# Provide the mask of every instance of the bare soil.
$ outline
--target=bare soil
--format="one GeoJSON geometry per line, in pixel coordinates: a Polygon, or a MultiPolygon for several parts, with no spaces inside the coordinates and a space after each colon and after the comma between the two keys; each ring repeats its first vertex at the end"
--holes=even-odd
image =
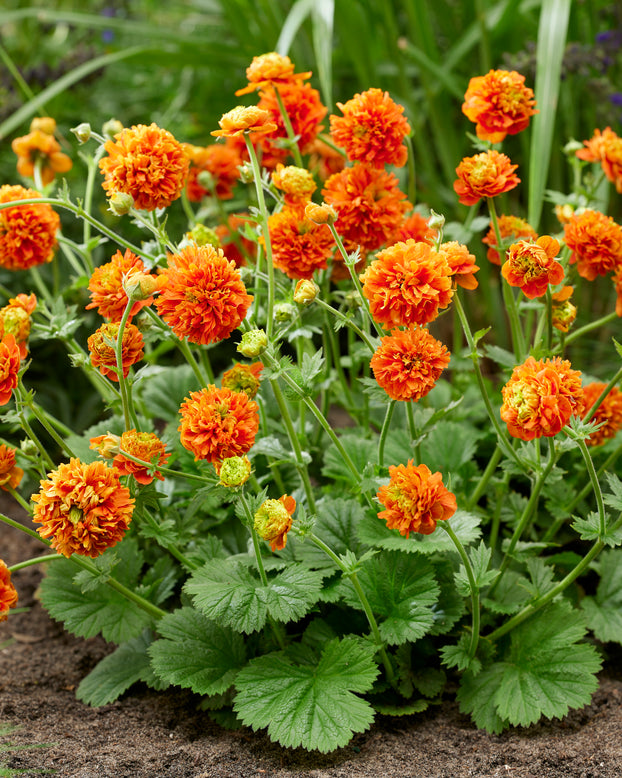
{"type": "MultiPolygon", "coordinates": [[[[113,648],[100,639],[78,640],[49,618],[35,598],[41,570],[31,566],[13,574],[20,597],[19,606],[29,608],[29,612],[13,614],[0,625],[0,777],[8,766],[23,776],[52,775],[64,778],[282,778],[301,775],[311,778],[357,778],[383,776],[406,778],[618,778],[622,773],[622,666],[610,661],[590,705],[561,719],[495,736],[476,729],[451,698],[423,714],[398,719],[380,718],[370,730],[356,737],[348,746],[328,755],[285,749],[270,742],[264,733],[224,731],[196,708],[197,698],[181,690],[156,693],[138,686],[119,701],[95,710],[75,700],[74,689],[95,664],[113,648]],[[2,736],[7,726],[17,727],[2,736]]],[[[36,540],[5,526],[0,529],[0,555],[9,565],[45,550],[36,540]]],[[[16,517],[16,509],[0,499],[0,510],[16,517]]]]}

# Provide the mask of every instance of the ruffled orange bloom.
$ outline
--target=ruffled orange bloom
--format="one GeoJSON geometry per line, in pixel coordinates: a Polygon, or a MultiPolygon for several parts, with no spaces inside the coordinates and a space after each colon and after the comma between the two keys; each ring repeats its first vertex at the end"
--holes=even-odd
{"type": "MultiPolygon", "coordinates": [[[[617,435],[622,426],[622,391],[614,386],[605,397],[592,417],[592,421],[604,424],[600,428],[586,439],[586,444],[592,446],[600,445],[617,435]]],[[[606,387],[605,383],[593,382],[583,387],[585,404],[582,416],[585,417],[591,409],[606,387]]]]}
{"type": "Polygon", "coordinates": [[[476,257],[470,253],[468,247],[455,241],[451,241],[441,244],[440,251],[445,253],[448,262],[452,272],[452,277],[457,285],[469,290],[472,290],[478,287],[478,282],[474,275],[480,268],[475,263],[476,257]]]}
{"type": "Polygon", "coordinates": [[[552,326],[562,332],[567,332],[575,320],[577,313],[577,309],[575,305],[569,301],[574,290],[573,286],[566,285],[558,292],[552,294],[552,326]]]}
{"type": "Polygon", "coordinates": [[[272,181],[275,186],[285,194],[285,201],[287,204],[294,205],[309,201],[317,186],[311,174],[308,170],[294,166],[285,166],[279,163],[271,175],[272,181]]]}
{"type": "Polygon", "coordinates": [[[511,245],[507,254],[507,259],[502,268],[502,274],[507,281],[509,285],[521,288],[522,292],[530,299],[540,297],[546,293],[549,285],[558,285],[563,279],[565,274],[562,265],[554,260],[560,249],[559,242],[549,236],[540,236],[535,243],[527,241],[520,241],[511,245]]]}
{"type": "Polygon", "coordinates": [[[490,150],[471,157],[465,157],[456,169],[457,179],[453,185],[455,191],[459,196],[459,202],[466,205],[473,205],[483,198],[494,197],[511,190],[517,186],[520,180],[514,173],[518,166],[513,164],[506,155],[494,150],[490,150]]]}
{"type": "Polygon", "coordinates": [[[32,120],[29,134],[12,140],[12,149],[18,158],[17,165],[18,173],[25,177],[33,178],[36,163],[40,161],[40,172],[43,185],[49,184],[54,178],[57,173],[64,173],[70,170],[72,166],[72,159],[61,151],[61,147],[54,137],[56,123],[54,119],[47,117],[44,125],[40,120],[32,120]]]}
{"type": "Polygon", "coordinates": [[[213,384],[197,392],[191,392],[180,407],[181,421],[179,428],[181,444],[194,455],[196,460],[201,459],[216,464],[229,457],[245,455],[253,445],[259,428],[258,404],[243,392],[234,392],[226,388],[217,389],[213,384]]]}
{"type": "Polygon", "coordinates": [[[408,208],[405,194],[399,189],[398,180],[393,174],[377,170],[361,163],[358,163],[334,175],[326,181],[322,194],[324,201],[335,209],[338,215],[339,233],[343,240],[346,248],[350,253],[359,247],[363,253],[375,250],[392,241],[403,220],[404,211],[408,208]]]}
{"type": "Polygon", "coordinates": [[[38,531],[42,538],[51,538],[51,546],[59,553],[67,557],[74,553],[95,558],[122,539],[130,524],[135,503],[128,489],[120,483],[118,470],[98,461],[87,464],[72,458],[69,463],[60,464],[58,469],[49,473],[47,480],[40,480],[40,492],[30,497],[34,503],[33,522],[43,525],[38,531]]]}
{"type": "Polygon", "coordinates": [[[246,133],[266,133],[276,131],[277,125],[272,121],[270,111],[258,106],[238,106],[223,115],[219,121],[220,130],[212,131],[210,134],[217,137],[224,137],[231,138],[241,136],[246,133]]]}
{"type": "Polygon", "coordinates": [[[268,225],[274,266],[283,272],[291,279],[310,279],[316,270],[325,269],[334,245],[334,239],[328,225],[318,225],[306,218],[304,206],[287,206],[281,211],[271,215],[268,219],[268,225]]]}
{"type": "Polygon", "coordinates": [[[260,386],[260,377],[264,366],[262,362],[256,362],[251,364],[235,363],[232,368],[224,372],[221,382],[221,386],[234,392],[244,392],[251,400],[255,397],[259,390],[260,386]]]}
{"type": "Polygon", "coordinates": [[[476,133],[478,138],[495,143],[503,141],[508,134],[513,135],[524,130],[528,126],[531,116],[538,112],[535,107],[534,92],[524,84],[525,77],[516,71],[490,70],[487,75],[471,78],[465,96],[465,101],[462,106],[462,111],[468,119],[476,124],[476,133]]]}
{"type": "Polygon", "coordinates": [[[0,622],[6,621],[10,609],[16,606],[18,599],[17,591],[11,581],[11,574],[5,562],[0,559],[0,622]]]}
{"type": "MultiPolygon", "coordinates": [[[[308,84],[295,81],[291,81],[278,86],[279,95],[290,120],[294,135],[298,137],[297,143],[302,153],[306,153],[322,128],[320,123],[327,113],[326,107],[322,104],[319,92],[308,84]]],[[[260,140],[260,144],[263,149],[270,149],[274,147],[274,141],[288,138],[274,88],[269,88],[259,92],[260,98],[258,107],[269,112],[271,120],[276,126],[268,135],[264,135],[260,140]]]]}
{"type": "Polygon", "coordinates": [[[524,363],[514,368],[512,376],[502,390],[503,402],[500,413],[501,419],[507,423],[509,434],[523,440],[530,440],[544,436],[551,437],[559,433],[573,415],[582,416],[584,403],[580,371],[572,369],[569,361],[556,358],[536,361],[533,357],[528,357],[524,363]]]}
{"type": "Polygon", "coordinates": [[[251,221],[248,214],[229,214],[227,217],[227,223],[216,226],[214,231],[220,241],[222,250],[226,258],[231,261],[238,267],[246,265],[246,257],[254,257],[256,253],[256,244],[252,241],[244,237],[242,232],[244,225],[251,221]]]}
{"type": "Polygon", "coordinates": [[[410,459],[406,465],[389,466],[390,483],[379,488],[377,499],[386,509],[378,514],[378,518],[385,520],[389,529],[397,529],[400,534],[408,538],[411,531],[426,535],[435,531],[437,522],[449,519],[457,509],[456,497],[443,485],[441,472],[432,473],[424,463],[416,467],[410,459]]]}
{"type": "Polygon", "coordinates": [[[204,197],[212,195],[212,189],[201,184],[200,174],[208,174],[212,178],[214,194],[220,199],[225,200],[232,199],[234,195],[233,190],[239,179],[238,167],[242,162],[239,152],[234,146],[215,143],[206,147],[194,146],[190,144],[183,144],[190,161],[190,166],[186,182],[186,190],[188,198],[191,202],[200,202],[204,197]]]}
{"type": "Polygon", "coordinates": [[[270,86],[279,86],[287,83],[306,80],[311,77],[312,72],[294,73],[295,67],[288,56],[281,55],[276,52],[270,52],[265,54],[254,57],[251,64],[246,70],[246,77],[249,82],[247,86],[236,91],[234,95],[238,96],[270,86]]]}
{"type": "Polygon", "coordinates": [[[10,334],[5,334],[0,341],[0,405],[4,405],[9,402],[13,391],[17,385],[21,360],[20,349],[15,340],[14,336],[10,334]]]}
{"type": "Polygon", "coordinates": [[[409,400],[417,401],[426,395],[434,386],[440,375],[450,362],[450,356],[447,348],[424,328],[410,328],[405,330],[395,329],[387,336],[381,338],[381,344],[372,356],[370,364],[377,382],[392,399],[404,401],[409,400]]]}
{"type": "Polygon", "coordinates": [[[278,500],[270,499],[263,502],[254,516],[254,529],[261,538],[269,542],[272,551],[281,550],[285,547],[287,540],[287,533],[292,527],[292,516],[296,507],[296,502],[294,498],[288,495],[283,495],[278,500]]]}
{"type": "Polygon", "coordinates": [[[622,262],[622,228],[610,217],[598,211],[587,209],[579,214],[575,214],[564,226],[564,239],[566,244],[573,252],[570,258],[570,264],[576,263],[579,275],[588,280],[594,280],[597,275],[605,275],[617,268],[622,262]]]}
{"type": "Polygon", "coordinates": [[[403,115],[404,108],[393,101],[389,94],[377,88],[371,88],[343,104],[337,103],[338,108],[344,113],[342,117],[330,115],[330,130],[333,141],[345,150],[350,160],[364,162],[378,168],[388,165],[403,166],[408,158],[408,152],[403,140],[410,132],[410,125],[403,115]]]}
{"type": "Polygon", "coordinates": [[[397,232],[395,237],[396,241],[401,242],[412,239],[418,242],[427,242],[432,246],[438,235],[438,231],[429,226],[429,217],[427,218],[413,210],[406,217],[397,232]]]}
{"type": "Polygon", "coordinates": [[[235,264],[225,258],[223,251],[208,244],[204,246],[191,245],[184,248],[177,254],[168,256],[168,268],[161,273],[161,293],[156,302],[158,312],[180,338],[186,337],[190,342],[206,345],[226,339],[242,322],[253,299],[247,292],[235,264]]]}
{"type": "MultiPolygon", "coordinates": [[[[110,261],[94,269],[88,285],[91,301],[86,307],[86,310],[96,308],[101,316],[113,322],[120,322],[128,302],[128,296],[123,287],[124,278],[137,271],[143,273],[147,272],[143,261],[127,248],[123,255],[119,250],[113,255],[110,261]]],[[[130,313],[130,319],[144,307],[153,304],[153,296],[146,299],[134,301],[130,313]]],[[[153,276],[154,282],[158,279],[153,276]]]]}
{"type": "Polygon", "coordinates": [[[622,140],[609,126],[602,131],[596,129],[592,138],[584,141],[585,148],[577,151],[576,156],[580,159],[592,162],[599,162],[608,180],[615,184],[617,192],[622,193],[622,140]]]}
{"type": "MultiPolygon", "coordinates": [[[[120,445],[122,452],[126,452],[137,458],[150,463],[155,466],[165,466],[170,455],[166,453],[164,444],[155,433],[145,432],[138,432],[135,428],[124,432],[120,438],[120,445]]],[[[154,477],[160,480],[165,479],[157,469],[152,473],[150,469],[123,456],[123,453],[118,453],[113,460],[113,464],[121,475],[132,475],[138,483],[146,485],[152,482],[154,477]]]]}
{"type": "Polygon", "coordinates": [[[100,160],[99,167],[104,175],[103,189],[110,195],[119,192],[133,196],[136,209],[150,211],[167,207],[181,195],[187,177],[190,161],[181,143],[177,141],[171,133],[154,124],[148,125],[137,125],[124,129],[115,136],[115,140],[108,140],[104,147],[108,155],[100,160]]]}
{"type": "Polygon", "coordinates": [[[616,302],[616,306],[615,310],[618,317],[622,317],[622,264],[620,264],[614,272],[613,277],[613,282],[617,297],[616,302]]]}
{"type": "Polygon", "coordinates": [[[343,170],[345,166],[346,160],[344,155],[327,144],[318,137],[309,146],[305,152],[309,154],[308,167],[311,173],[324,183],[330,176],[343,170]]]}
{"type": "MultiPolygon", "coordinates": [[[[519,217],[502,215],[498,217],[498,226],[501,239],[512,239],[514,240],[523,238],[535,241],[538,236],[535,230],[529,225],[527,221],[519,217]]],[[[494,264],[498,265],[502,264],[497,245],[497,239],[492,223],[489,230],[482,242],[490,247],[487,252],[487,259],[494,264]]]]}
{"type": "MultiPolygon", "coordinates": [[[[117,365],[115,348],[109,343],[117,341],[119,330],[119,322],[106,322],[97,329],[87,340],[87,344],[93,366],[98,368],[103,375],[114,381],[118,381],[117,365]]],[[[141,333],[136,326],[128,322],[124,327],[122,339],[122,359],[123,377],[127,377],[131,366],[141,360],[144,355],[144,341],[141,333]]]]}
{"type": "Polygon", "coordinates": [[[389,247],[380,252],[360,277],[364,295],[369,302],[371,314],[375,321],[388,327],[419,325],[427,324],[437,317],[439,309],[447,307],[453,297],[452,280],[452,271],[444,252],[437,252],[427,243],[408,240],[389,247]]]}
{"type": "Polygon", "coordinates": [[[4,445],[0,445],[0,488],[6,491],[10,488],[15,490],[23,478],[24,470],[20,468],[15,465],[16,451],[4,445]]]}
{"type": "MultiPolygon", "coordinates": [[[[0,266],[9,270],[23,270],[51,261],[57,245],[56,233],[60,228],[60,218],[47,202],[41,204],[29,204],[0,210],[0,266]]],[[[20,186],[3,185],[0,189],[0,204],[24,199],[41,198],[40,193],[20,186]]]]}
{"type": "Polygon", "coordinates": [[[30,315],[36,308],[37,302],[35,294],[26,295],[22,293],[13,298],[9,299],[8,305],[0,308],[0,333],[4,333],[13,335],[20,350],[20,356],[22,360],[26,358],[28,354],[27,342],[31,328],[31,322],[30,315]]]}

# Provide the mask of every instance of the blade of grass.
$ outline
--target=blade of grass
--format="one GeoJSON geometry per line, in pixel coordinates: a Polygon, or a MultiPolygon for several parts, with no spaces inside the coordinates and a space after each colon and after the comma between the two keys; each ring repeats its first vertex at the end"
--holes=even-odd
{"type": "Polygon", "coordinates": [[[312,12],[315,0],[297,0],[293,5],[290,10],[281,29],[276,46],[276,51],[283,56],[287,55],[298,32],[305,20],[312,12]]]}
{"type": "Polygon", "coordinates": [[[330,113],[333,109],[332,86],[332,59],[334,16],[335,5],[334,0],[316,0],[313,7],[313,43],[318,72],[318,77],[323,100],[330,113]]]}
{"type": "Polygon", "coordinates": [[[551,150],[560,86],[560,77],[571,5],[570,0],[543,0],[538,32],[535,89],[535,96],[539,113],[534,117],[532,129],[529,171],[528,222],[537,231],[541,214],[551,155],[551,150]]]}

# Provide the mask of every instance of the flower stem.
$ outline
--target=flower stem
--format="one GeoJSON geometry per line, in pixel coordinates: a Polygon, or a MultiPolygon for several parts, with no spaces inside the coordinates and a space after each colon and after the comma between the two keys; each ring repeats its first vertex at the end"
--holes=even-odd
{"type": "Polygon", "coordinates": [[[285,129],[289,140],[292,153],[296,166],[302,168],[303,164],[300,151],[289,115],[288,114],[277,86],[273,85],[274,90],[280,113],[283,120],[285,129]]]}
{"type": "Polygon", "coordinates": [[[14,573],[18,570],[41,563],[44,563],[61,559],[66,559],[62,554],[54,553],[56,554],[48,554],[22,561],[8,568],[10,573],[14,573]]]}
{"type": "Polygon", "coordinates": [[[130,313],[134,303],[130,298],[127,303],[120,322],[116,340],[115,353],[116,359],[117,375],[123,410],[125,426],[126,431],[131,429],[132,422],[135,429],[139,431],[139,424],[134,410],[130,392],[129,392],[126,378],[124,374],[122,341],[125,328],[130,317],[130,313]]]}
{"type": "Polygon", "coordinates": [[[378,462],[380,468],[384,467],[384,451],[392,417],[395,409],[396,400],[391,400],[388,405],[387,408],[384,421],[380,435],[378,446],[378,462]]]}
{"type": "Polygon", "coordinates": [[[476,583],[472,566],[463,545],[448,522],[439,522],[439,524],[449,536],[454,544],[463,562],[469,582],[471,596],[472,612],[472,628],[471,639],[468,654],[471,659],[475,656],[479,640],[480,618],[480,606],[479,589],[476,583]]]}

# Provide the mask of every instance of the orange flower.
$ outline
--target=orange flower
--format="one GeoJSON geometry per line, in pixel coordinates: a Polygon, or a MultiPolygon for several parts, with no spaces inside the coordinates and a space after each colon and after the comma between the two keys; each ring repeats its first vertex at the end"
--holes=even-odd
{"type": "Polygon", "coordinates": [[[272,181],[277,188],[285,193],[285,203],[293,205],[309,201],[317,186],[311,174],[308,170],[294,166],[285,166],[279,162],[271,175],[272,181]]]}
{"type": "Polygon", "coordinates": [[[136,209],[150,211],[167,207],[181,195],[189,169],[189,160],[181,143],[177,141],[171,133],[154,124],[148,125],[137,125],[124,129],[115,136],[115,140],[108,140],[104,147],[108,155],[100,160],[99,167],[104,175],[103,187],[109,196],[119,192],[133,196],[136,209]]]}
{"type": "MultiPolygon", "coordinates": [[[[0,210],[0,266],[9,270],[23,270],[51,261],[57,245],[56,233],[60,228],[60,218],[47,202],[39,204],[29,204],[0,210]]],[[[0,204],[24,199],[41,198],[40,193],[20,186],[3,185],[0,189],[0,204]]]]}
{"type": "MultiPolygon", "coordinates": [[[[97,329],[87,340],[87,344],[91,357],[91,362],[93,366],[98,368],[102,374],[114,381],[118,381],[116,354],[115,349],[111,343],[117,341],[119,330],[119,322],[106,322],[97,329]]],[[[144,343],[142,335],[136,326],[128,322],[124,327],[122,339],[122,358],[123,378],[127,377],[131,366],[141,360],[144,354],[144,343]]]]}
{"type": "Polygon", "coordinates": [[[618,317],[622,317],[622,262],[615,270],[613,276],[613,282],[617,297],[616,302],[616,306],[615,310],[618,317]]]}
{"type": "Polygon", "coordinates": [[[4,405],[8,403],[11,397],[13,389],[17,386],[21,360],[20,349],[15,340],[14,336],[10,334],[5,334],[0,341],[0,405],[4,405]]]}
{"type": "Polygon", "coordinates": [[[442,484],[442,475],[439,471],[433,474],[424,463],[416,467],[410,459],[406,465],[389,466],[390,483],[379,488],[377,499],[386,509],[378,514],[378,518],[385,520],[389,529],[397,529],[400,534],[408,538],[411,531],[426,535],[435,531],[437,521],[449,519],[457,509],[456,497],[442,484]]]}
{"type": "Polygon", "coordinates": [[[520,180],[514,173],[518,166],[512,164],[510,160],[506,155],[494,150],[490,150],[471,157],[465,157],[456,169],[457,179],[453,185],[455,191],[459,196],[459,202],[466,205],[474,205],[482,198],[494,197],[509,191],[517,186],[520,180]]]}
{"type": "Polygon", "coordinates": [[[457,285],[469,290],[472,290],[478,287],[478,282],[474,275],[480,268],[475,263],[475,256],[469,252],[468,247],[455,241],[442,243],[439,250],[445,253],[448,262],[452,272],[452,277],[457,285]]]}
{"type": "Polygon", "coordinates": [[[560,291],[552,294],[552,326],[562,332],[567,332],[576,318],[577,312],[576,306],[570,302],[570,298],[574,290],[573,286],[563,286],[560,291]]]}
{"type": "Polygon", "coordinates": [[[412,239],[418,242],[427,242],[432,246],[438,235],[438,231],[429,226],[429,216],[427,219],[416,211],[412,210],[405,218],[402,224],[396,234],[396,241],[402,242],[407,240],[412,239]]]}
{"type": "Polygon", "coordinates": [[[10,609],[16,606],[18,599],[17,591],[11,581],[11,574],[5,562],[0,559],[0,622],[6,620],[10,609]]]}
{"type": "Polygon", "coordinates": [[[259,390],[260,386],[260,376],[264,366],[262,362],[256,362],[249,365],[240,363],[235,363],[232,368],[224,372],[221,382],[221,386],[234,392],[244,392],[251,400],[255,397],[259,390]]]}
{"type": "Polygon", "coordinates": [[[40,492],[31,496],[34,505],[33,522],[43,525],[38,531],[42,538],[51,538],[51,546],[59,553],[67,557],[74,553],[95,558],[122,539],[130,524],[135,503],[128,489],[120,484],[118,471],[98,461],[87,464],[72,458],[69,463],[60,464],[58,469],[49,473],[47,480],[40,480],[40,492]]]}
{"type": "Polygon", "coordinates": [[[40,172],[43,185],[49,184],[54,178],[57,173],[63,173],[69,171],[72,166],[72,161],[69,156],[61,152],[59,143],[54,138],[56,123],[54,119],[46,117],[47,121],[44,125],[41,120],[35,119],[31,124],[29,134],[12,140],[12,149],[18,158],[17,165],[18,173],[25,177],[33,178],[36,163],[40,161],[40,172]]]}
{"type": "Polygon", "coordinates": [[[617,192],[622,193],[622,139],[610,127],[606,127],[602,132],[596,128],[593,137],[589,140],[584,141],[585,148],[577,151],[576,156],[580,159],[592,162],[599,162],[608,180],[615,184],[617,192]]]}
{"type": "Polygon", "coordinates": [[[18,294],[16,298],[11,298],[7,306],[0,308],[0,316],[1,332],[13,335],[20,350],[20,356],[22,360],[27,357],[28,351],[26,343],[30,334],[31,326],[30,314],[35,310],[37,303],[36,296],[33,294],[27,295],[23,294],[18,294]]]}
{"type": "MultiPolygon", "coordinates": [[[[597,446],[616,436],[618,432],[622,427],[622,391],[614,386],[605,397],[592,417],[592,421],[604,424],[600,428],[586,439],[586,444],[590,446],[597,446]]],[[[586,416],[606,387],[606,383],[592,382],[583,387],[585,404],[582,417],[586,416]]]]}
{"type": "Polygon", "coordinates": [[[544,436],[551,437],[559,433],[573,415],[581,416],[584,402],[580,371],[572,370],[569,361],[556,358],[536,361],[533,357],[528,357],[524,363],[514,368],[512,376],[502,390],[503,400],[500,416],[507,424],[510,435],[523,440],[530,440],[544,436]]]}
{"type": "Polygon", "coordinates": [[[20,482],[24,474],[23,470],[15,465],[16,451],[4,445],[0,445],[0,488],[8,492],[8,488],[16,489],[20,482]]]}
{"type": "Polygon", "coordinates": [[[450,362],[450,356],[447,348],[424,328],[411,328],[404,330],[394,329],[390,335],[381,338],[381,344],[372,357],[370,364],[377,382],[393,400],[410,400],[417,401],[426,395],[434,386],[440,375],[450,362]]]}
{"type": "Polygon", "coordinates": [[[330,130],[333,141],[345,150],[350,160],[365,162],[377,168],[381,168],[386,164],[402,167],[407,160],[408,151],[403,142],[405,137],[410,133],[410,125],[403,115],[404,107],[394,102],[388,93],[376,88],[371,88],[343,104],[337,103],[338,108],[345,114],[341,117],[334,115],[330,115],[330,130]]]}
{"type": "Polygon", "coordinates": [[[285,547],[287,540],[287,533],[292,527],[292,516],[296,507],[296,502],[294,498],[288,495],[283,495],[278,500],[270,499],[263,502],[254,516],[254,529],[262,539],[270,542],[271,551],[281,550],[285,547]]]}
{"type": "Polygon", "coordinates": [[[180,338],[186,337],[191,343],[208,344],[226,339],[242,322],[253,299],[247,292],[235,264],[225,258],[223,251],[208,244],[204,246],[188,245],[177,254],[168,256],[168,268],[163,271],[161,277],[161,293],[156,302],[158,312],[180,338]]]}
{"type": "Polygon", "coordinates": [[[427,324],[437,317],[439,309],[447,307],[452,299],[452,271],[444,252],[437,252],[427,243],[410,240],[393,245],[378,253],[376,258],[360,277],[364,295],[369,302],[371,314],[375,321],[389,327],[427,324]]]}
{"type": "Polygon", "coordinates": [[[181,422],[179,427],[181,444],[194,455],[196,460],[202,459],[214,464],[221,462],[224,458],[245,455],[253,445],[259,428],[258,405],[243,392],[234,392],[226,388],[217,389],[213,384],[197,392],[191,392],[180,407],[181,422]]]}
{"type": "MultiPolygon", "coordinates": [[[[91,300],[86,309],[96,308],[101,316],[114,322],[120,322],[128,302],[128,297],[123,287],[124,278],[133,272],[146,273],[144,262],[127,248],[123,255],[119,250],[114,254],[109,262],[95,268],[88,284],[91,300]]],[[[130,313],[130,319],[144,307],[153,304],[153,296],[146,299],[134,301],[130,313]]]]}
{"type": "Polygon", "coordinates": [[[277,125],[272,121],[270,112],[262,107],[254,106],[238,106],[223,115],[219,121],[220,128],[222,129],[210,132],[212,136],[230,138],[240,136],[246,133],[262,133],[272,132],[277,129],[277,125]]]}
{"type": "MultiPolygon", "coordinates": [[[[319,92],[308,84],[295,81],[291,81],[278,86],[279,95],[290,120],[294,135],[298,137],[297,143],[302,153],[306,153],[322,128],[320,123],[327,113],[326,107],[322,104],[319,92]]],[[[274,87],[259,92],[260,98],[258,107],[269,112],[271,120],[276,126],[268,135],[264,135],[260,140],[261,147],[270,150],[276,146],[274,142],[288,137],[275,92],[274,87]]]]}
{"type": "Polygon", "coordinates": [[[208,174],[212,177],[214,194],[221,200],[233,199],[233,189],[240,178],[238,168],[242,161],[238,150],[232,146],[215,143],[206,147],[200,147],[189,144],[183,144],[190,160],[190,166],[186,183],[186,191],[190,202],[198,202],[207,196],[211,196],[212,192],[209,187],[203,186],[200,181],[200,173],[208,174]]]}
{"type": "Polygon", "coordinates": [[[575,214],[564,226],[564,238],[566,244],[573,252],[570,258],[570,264],[577,263],[577,270],[580,276],[590,281],[595,279],[597,275],[604,275],[615,270],[622,261],[622,228],[610,217],[598,211],[587,209],[579,214],[575,214]]]}
{"type": "Polygon", "coordinates": [[[123,456],[123,451],[137,458],[150,463],[155,466],[164,466],[168,460],[170,455],[165,452],[165,445],[155,433],[145,432],[138,432],[135,428],[124,432],[120,438],[120,445],[122,452],[116,455],[113,460],[113,464],[121,475],[133,475],[136,481],[141,484],[146,485],[152,482],[154,477],[160,480],[165,479],[157,469],[151,474],[150,469],[123,456]]]}
{"type": "Polygon", "coordinates": [[[288,56],[281,55],[276,52],[270,52],[265,54],[254,57],[251,64],[246,70],[246,77],[249,82],[247,86],[236,91],[234,95],[238,96],[270,86],[278,86],[292,82],[305,80],[311,77],[311,72],[294,74],[294,65],[288,56]]]}
{"type": "Polygon", "coordinates": [[[221,243],[222,250],[226,258],[234,263],[238,267],[243,267],[246,263],[246,257],[254,257],[256,252],[256,244],[243,236],[242,231],[245,225],[251,221],[249,214],[229,214],[227,217],[227,223],[216,226],[215,232],[221,243]]]}
{"type": "MultiPolygon", "coordinates": [[[[538,236],[535,230],[529,225],[527,221],[519,217],[502,215],[498,219],[498,225],[500,236],[502,240],[507,238],[516,239],[525,238],[529,240],[536,240],[538,236]]],[[[493,227],[492,222],[489,231],[483,241],[483,243],[489,246],[487,253],[488,260],[497,265],[502,265],[498,249],[496,235],[493,227]]],[[[505,248],[503,252],[505,255],[505,248]]]]}
{"type": "Polygon", "coordinates": [[[333,206],[338,215],[339,231],[347,250],[351,252],[359,246],[364,253],[375,250],[392,241],[403,220],[403,213],[407,207],[406,196],[399,188],[397,178],[392,174],[376,170],[360,162],[332,176],[326,182],[322,195],[326,203],[333,206]]]}
{"type": "Polygon", "coordinates": [[[476,123],[476,133],[478,138],[495,143],[503,141],[508,134],[513,135],[525,129],[528,125],[531,116],[538,112],[535,107],[534,92],[524,84],[525,77],[515,71],[491,70],[484,76],[471,78],[465,96],[465,101],[462,106],[462,111],[470,121],[476,123]]]}
{"type": "MultiPolygon", "coordinates": [[[[304,206],[286,206],[283,210],[268,217],[268,225],[274,266],[285,273],[290,279],[310,279],[316,270],[325,269],[334,245],[334,239],[327,225],[317,225],[305,217],[304,206]]],[[[263,237],[260,242],[263,246],[263,237]]]]}
{"type": "Polygon", "coordinates": [[[550,284],[557,285],[564,279],[564,268],[555,259],[559,252],[559,242],[549,236],[542,236],[534,243],[527,241],[520,241],[511,245],[508,251],[506,262],[502,265],[502,274],[510,286],[519,287],[528,299],[544,296],[550,284]]]}
{"type": "Polygon", "coordinates": [[[308,165],[309,170],[321,181],[326,181],[330,176],[343,170],[346,161],[344,155],[327,144],[318,137],[309,146],[305,152],[309,154],[308,165]]]}

